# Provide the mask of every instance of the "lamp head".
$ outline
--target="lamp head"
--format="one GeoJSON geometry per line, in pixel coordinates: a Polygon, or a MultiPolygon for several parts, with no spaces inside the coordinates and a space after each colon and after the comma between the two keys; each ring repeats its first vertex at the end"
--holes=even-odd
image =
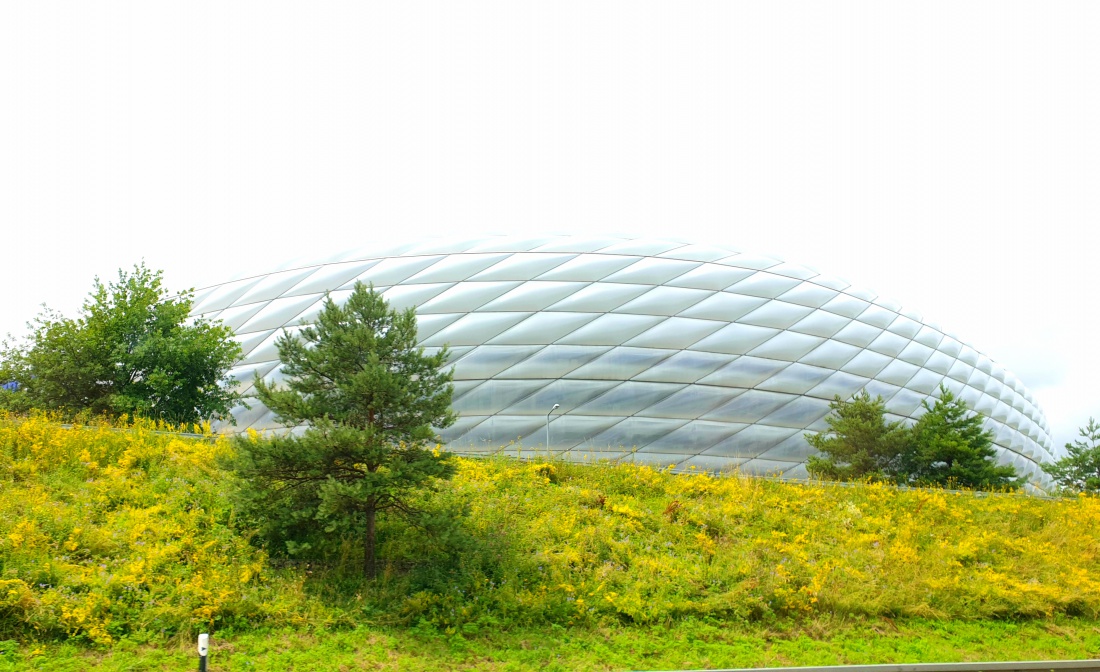
{"type": "Polygon", "coordinates": [[[552,408],[551,411],[555,410],[555,409],[559,408],[560,404],[555,403],[552,408]]]}

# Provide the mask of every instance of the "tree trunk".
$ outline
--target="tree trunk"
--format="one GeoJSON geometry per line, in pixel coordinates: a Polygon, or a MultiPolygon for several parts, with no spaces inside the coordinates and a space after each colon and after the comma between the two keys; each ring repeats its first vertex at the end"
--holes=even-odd
{"type": "Polygon", "coordinates": [[[375,539],[376,535],[376,511],[373,506],[366,511],[366,528],[364,538],[364,576],[368,578],[374,578],[376,574],[375,539]]]}

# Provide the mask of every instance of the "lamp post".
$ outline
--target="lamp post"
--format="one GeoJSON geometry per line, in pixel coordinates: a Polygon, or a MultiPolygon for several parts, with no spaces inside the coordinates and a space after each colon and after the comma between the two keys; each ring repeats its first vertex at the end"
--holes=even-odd
{"type": "Polygon", "coordinates": [[[559,408],[560,404],[555,403],[552,408],[548,412],[546,418],[546,446],[547,452],[549,455],[550,447],[550,437],[549,424],[550,416],[553,412],[555,410],[559,408]]]}

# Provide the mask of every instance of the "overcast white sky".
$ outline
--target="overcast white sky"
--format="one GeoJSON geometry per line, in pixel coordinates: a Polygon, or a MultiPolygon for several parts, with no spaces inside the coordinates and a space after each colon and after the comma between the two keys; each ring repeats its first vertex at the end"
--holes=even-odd
{"type": "Polygon", "coordinates": [[[1014,371],[1030,387],[1051,420],[1056,446],[1071,440],[1090,415],[1100,415],[1095,227],[1100,210],[1100,2],[636,2],[223,2],[36,2],[0,2],[0,332],[21,334],[42,303],[74,316],[96,275],[108,278],[142,260],[164,271],[170,289],[214,284],[247,271],[263,272],[292,257],[457,232],[618,232],[672,236],[773,255],[830,273],[902,302],[1014,371]]]}

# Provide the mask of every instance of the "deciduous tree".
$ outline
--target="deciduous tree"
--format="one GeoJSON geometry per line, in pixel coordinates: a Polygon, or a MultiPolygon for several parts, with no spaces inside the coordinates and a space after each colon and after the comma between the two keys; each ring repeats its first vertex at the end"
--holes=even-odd
{"type": "Polygon", "coordinates": [[[173,296],[162,286],[162,272],[149,270],[142,262],[130,273],[120,270],[117,281],[105,285],[98,277],[76,320],[47,309],[28,325],[31,333],[23,344],[5,343],[0,364],[0,383],[17,382],[17,389],[7,390],[6,403],[15,408],[37,407],[69,414],[83,412],[116,416],[127,414],[185,423],[226,415],[240,397],[228,386],[227,372],[241,351],[229,328],[215,321],[188,318],[194,296],[191,290],[173,296]]]}

